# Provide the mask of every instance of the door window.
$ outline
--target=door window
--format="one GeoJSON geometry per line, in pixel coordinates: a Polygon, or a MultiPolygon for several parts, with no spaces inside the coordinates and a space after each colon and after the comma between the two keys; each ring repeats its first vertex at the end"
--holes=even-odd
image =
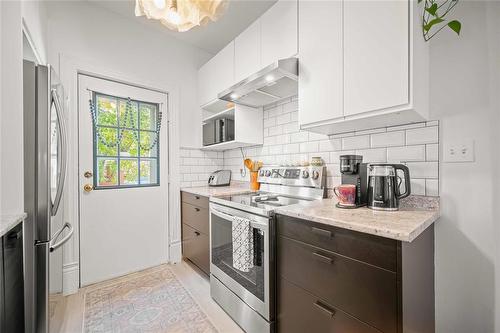
{"type": "Polygon", "coordinates": [[[159,124],[161,120],[159,114],[159,105],[152,103],[128,99],[97,93],[93,93],[95,125],[93,134],[94,148],[94,188],[97,189],[154,186],[159,186],[159,124]]]}

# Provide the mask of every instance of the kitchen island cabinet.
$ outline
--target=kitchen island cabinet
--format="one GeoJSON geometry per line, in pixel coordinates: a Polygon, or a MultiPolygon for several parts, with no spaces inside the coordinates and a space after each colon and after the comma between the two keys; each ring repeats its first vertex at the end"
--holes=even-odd
{"type": "Polygon", "coordinates": [[[410,242],[387,238],[278,214],[277,219],[277,247],[278,291],[277,298],[278,332],[302,332],[309,330],[320,332],[383,332],[393,333],[412,332],[434,332],[434,232],[433,225],[429,226],[416,238],[410,242]]]}

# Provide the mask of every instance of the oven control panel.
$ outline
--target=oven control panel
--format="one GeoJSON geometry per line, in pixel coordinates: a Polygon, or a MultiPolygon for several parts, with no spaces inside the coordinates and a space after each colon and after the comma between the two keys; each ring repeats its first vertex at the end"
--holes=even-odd
{"type": "Polygon", "coordinates": [[[258,182],[266,184],[275,184],[293,186],[302,186],[318,188],[324,188],[326,185],[326,167],[324,166],[291,167],[279,167],[267,166],[259,169],[258,182]]]}

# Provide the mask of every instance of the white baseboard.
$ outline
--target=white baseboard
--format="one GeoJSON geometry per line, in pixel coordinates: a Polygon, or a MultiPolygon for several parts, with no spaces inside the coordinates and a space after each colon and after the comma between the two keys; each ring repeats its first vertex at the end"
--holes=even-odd
{"type": "Polygon", "coordinates": [[[75,262],[63,265],[63,295],[65,296],[77,293],[79,288],[79,266],[78,262],[75,262]]]}
{"type": "Polygon", "coordinates": [[[182,249],[181,242],[179,241],[171,244],[170,243],[170,247],[169,254],[170,252],[170,257],[169,259],[170,263],[178,263],[181,261],[182,257],[182,249]]]}

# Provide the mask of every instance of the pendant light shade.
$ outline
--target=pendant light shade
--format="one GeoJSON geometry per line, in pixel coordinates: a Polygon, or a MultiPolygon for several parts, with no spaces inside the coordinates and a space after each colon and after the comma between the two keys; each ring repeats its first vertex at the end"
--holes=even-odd
{"type": "Polygon", "coordinates": [[[135,16],[145,16],[149,19],[154,19],[158,20],[169,29],[180,32],[184,32],[189,30],[194,27],[204,25],[212,21],[217,21],[223,15],[228,4],[228,0],[136,0],[135,11],[135,16]]]}

